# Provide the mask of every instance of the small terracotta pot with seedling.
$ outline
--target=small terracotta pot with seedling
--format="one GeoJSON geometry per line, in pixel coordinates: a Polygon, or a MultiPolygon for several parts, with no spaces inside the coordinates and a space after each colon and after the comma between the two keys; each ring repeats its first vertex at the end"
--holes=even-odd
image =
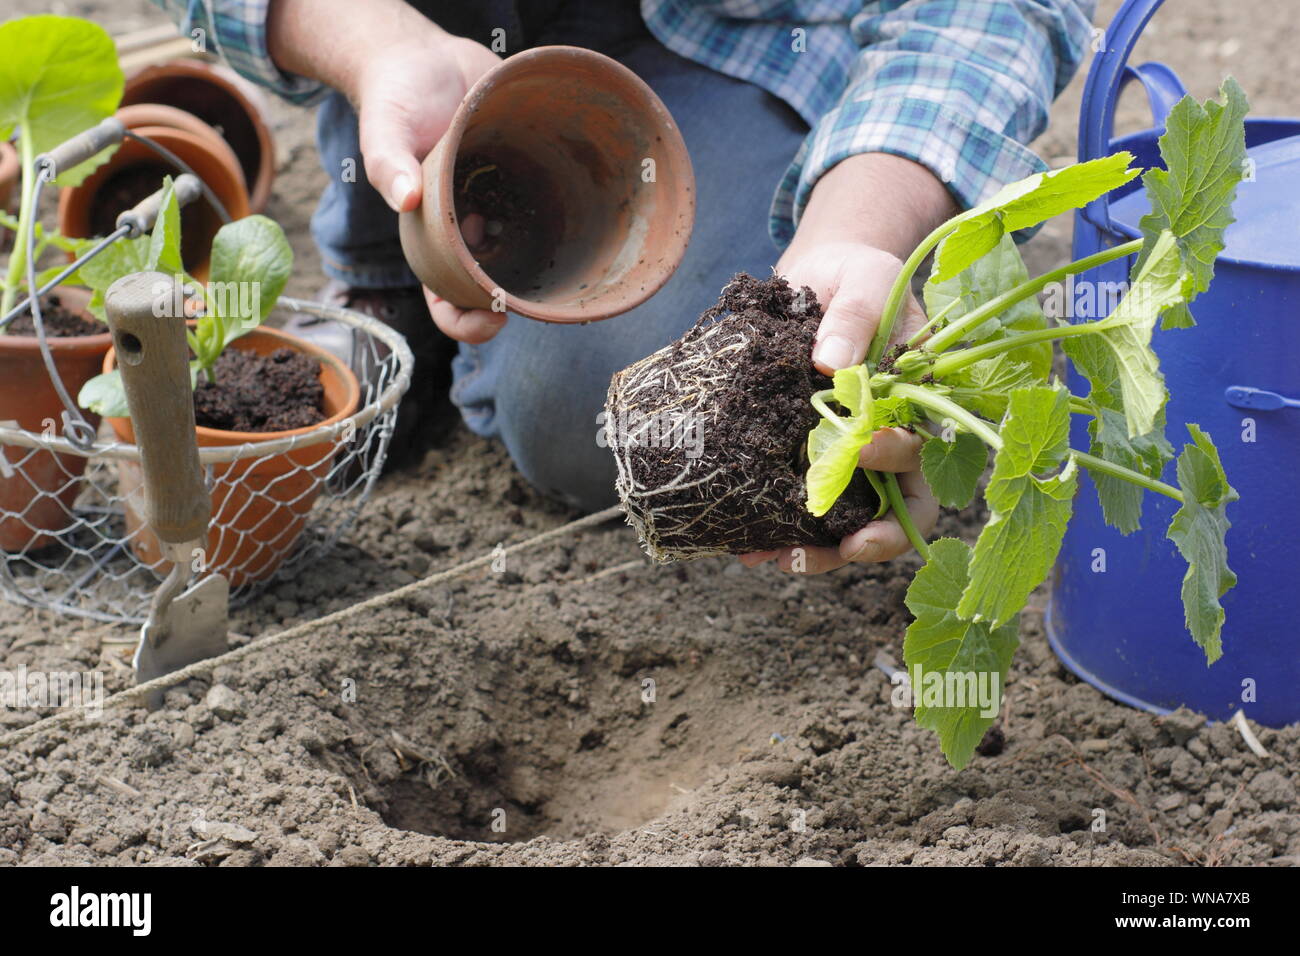
{"type": "Polygon", "coordinates": [[[684,254],[694,221],[694,179],[684,143],[665,105],[636,75],[616,61],[587,50],[556,45],[518,53],[484,76],[469,92],[439,144],[423,163],[423,201],[418,210],[401,215],[401,241],[411,267],[425,285],[458,307],[509,310],[553,323],[585,322],[620,314],[647,300],[669,279],[684,254]],[[461,231],[472,217],[476,234],[472,250],[461,231]]]}
{"type": "MultiPolygon", "coordinates": [[[[211,277],[206,284],[191,282],[160,305],[178,317],[196,315],[188,330],[198,447],[267,445],[267,453],[211,464],[211,525],[206,540],[206,569],[225,576],[233,588],[270,577],[291,553],[340,447],[336,440],[308,441],[308,434],[337,425],[357,410],[361,387],[352,372],[333,355],[283,331],[260,326],[274,308],[292,270],[293,252],[280,226],[263,216],[253,215],[221,227],[213,241],[211,277]]],[[[118,278],[139,271],[184,275],[181,212],[173,186],[165,180],[161,208],[152,236],[120,242],[97,259],[97,268],[87,275],[99,302],[118,278]]],[[[135,443],[115,347],[104,358],[103,373],[86,383],[77,399],[83,407],[106,418],[120,442],[135,443]]],[[[145,565],[158,566],[165,560],[165,551],[145,519],[143,476],[138,462],[126,460],[117,463],[127,529],[133,552],[145,565]]]]}

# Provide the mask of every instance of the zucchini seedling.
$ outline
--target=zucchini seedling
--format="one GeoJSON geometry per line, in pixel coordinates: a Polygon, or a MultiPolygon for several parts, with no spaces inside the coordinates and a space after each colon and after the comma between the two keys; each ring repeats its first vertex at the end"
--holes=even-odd
{"type": "Polygon", "coordinates": [[[1230,78],[1215,101],[1181,100],[1171,112],[1159,145],[1165,166],[1142,175],[1152,211],[1140,221],[1142,236],[1031,279],[1012,236],[1123,187],[1140,175],[1127,152],[1031,176],[938,227],[911,253],[894,282],[864,363],[823,377],[808,359],[822,313],[810,289],[792,290],[784,279],[737,276],[692,329],[674,343],[617,373],[610,384],[602,433],[615,455],[619,499],[648,553],[659,562],[806,546],[832,546],[890,510],[925,561],[905,599],[915,618],[903,642],[918,723],[936,731],[949,762],[963,767],[997,714],[997,708],[927,694],[975,679],[1001,687],[1018,641],[1018,615],[1054,565],[1070,517],[1081,468],[1090,471],[1107,521],[1126,534],[1138,529],[1145,493],[1163,494],[1181,503],[1167,533],[1189,565],[1182,587],[1186,627],[1211,663],[1221,655],[1222,596],[1235,582],[1225,554],[1226,506],[1237,498],[1208,433],[1191,424],[1170,484],[1163,475],[1176,452],[1165,436],[1167,391],[1151,341],[1158,320],[1166,330],[1194,326],[1189,305],[1210,283],[1245,165],[1245,95],[1230,78]],[[952,537],[928,543],[908,516],[896,475],[863,473],[859,454],[879,430],[893,425],[926,435],[920,458],[924,475],[942,505],[962,509],[972,503],[991,452],[994,464],[984,495],[990,514],[973,547],[952,537]],[[1134,256],[1126,294],[1100,319],[1071,323],[1047,316],[1037,298],[1079,273],[1134,256]],[[931,253],[935,260],[923,293],[930,321],[905,343],[889,345],[912,279],[931,253]],[[1056,342],[1091,385],[1086,395],[1073,395],[1052,376],[1056,342]],[[1071,416],[1089,420],[1088,448],[1069,447],[1071,416]]]}
{"type": "Polygon", "coordinates": [[[821,419],[808,437],[807,508],[814,515],[826,513],[853,478],[860,452],[879,428],[900,425],[926,430],[922,470],[940,504],[958,509],[971,504],[991,451],[994,465],[984,495],[991,516],[972,547],[952,537],[926,543],[905,510],[896,475],[876,476],[895,515],[926,562],[911,584],[905,601],[915,617],[904,638],[904,656],[910,672],[925,674],[928,686],[912,686],[916,721],[936,732],[953,766],[964,766],[995,716],[978,707],[928,702],[927,687],[961,675],[995,673],[1003,680],[1018,642],[1018,615],[1055,562],[1071,512],[1080,467],[1092,473],[1106,521],[1125,534],[1138,529],[1144,493],[1162,494],[1181,503],[1166,533],[1189,564],[1181,587],[1186,627],[1211,664],[1221,655],[1222,597],[1236,580],[1226,561],[1227,505],[1237,499],[1209,435],[1193,423],[1176,463],[1176,486],[1161,479],[1175,452],[1165,435],[1167,391],[1151,341],[1158,319],[1165,330],[1193,327],[1190,303],[1209,286],[1246,161],[1244,122],[1248,106],[1240,86],[1228,78],[1217,101],[1181,100],[1170,113],[1159,147],[1166,168],[1146,170],[1142,180],[1151,204],[1139,238],[1030,279],[1011,234],[1093,201],[1139,175],[1127,152],[1029,177],[936,228],[909,257],[895,281],[864,364],[842,370],[812,399],[821,419]],[[1107,316],[1071,324],[1050,321],[1039,306],[1036,294],[1068,276],[1135,255],[1127,292],[1107,316]],[[935,258],[924,296],[931,321],[904,344],[887,347],[911,279],[931,251],[935,258]],[[1087,395],[1074,395],[1052,377],[1053,342],[1057,342],[1091,386],[1087,395]],[[1089,449],[1069,447],[1071,415],[1089,418],[1089,449]]]}

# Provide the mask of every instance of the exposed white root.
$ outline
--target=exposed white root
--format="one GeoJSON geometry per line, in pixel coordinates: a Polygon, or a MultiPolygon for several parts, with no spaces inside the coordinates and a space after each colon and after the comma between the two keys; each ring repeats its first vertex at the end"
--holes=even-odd
{"type": "Polygon", "coordinates": [[[743,466],[756,458],[743,448],[718,449],[711,443],[719,433],[720,400],[751,342],[751,333],[739,322],[718,322],[695,331],[686,338],[635,363],[614,376],[607,397],[606,437],[617,462],[617,491],[629,524],[636,529],[647,555],[661,563],[744,551],[746,526],[735,527],[736,512],[752,514],[760,521],[775,522],[785,507],[773,484],[745,471],[743,466]],[[632,451],[652,447],[662,462],[672,465],[674,475],[651,486],[636,472],[632,451]],[[688,454],[690,434],[703,443],[701,454],[688,454]],[[691,491],[689,501],[681,501],[682,491],[691,491]]]}

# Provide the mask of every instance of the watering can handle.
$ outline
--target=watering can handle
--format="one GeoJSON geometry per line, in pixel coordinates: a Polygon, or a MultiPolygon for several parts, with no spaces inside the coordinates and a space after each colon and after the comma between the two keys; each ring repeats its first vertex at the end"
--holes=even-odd
{"type": "MultiPolygon", "coordinates": [[[[1169,111],[1187,91],[1172,69],[1164,64],[1154,62],[1130,67],[1128,60],[1146,24],[1164,0],[1127,0],[1100,37],[1103,45],[1094,58],[1085,83],[1079,130],[1079,161],[1088,161],[1110,154],[1113,134],[1115,108],[1122,89],[1135,78],[1143,84],[1150,101],[1155,127],[1163,127],[1169,111]]],[[[1102,196],[1084,209],[1081,216],[1092,228],[1091,251],[1099,251],[1101,244],[1100,232],[1109,230],[1109,196],[1102,196]]]]}

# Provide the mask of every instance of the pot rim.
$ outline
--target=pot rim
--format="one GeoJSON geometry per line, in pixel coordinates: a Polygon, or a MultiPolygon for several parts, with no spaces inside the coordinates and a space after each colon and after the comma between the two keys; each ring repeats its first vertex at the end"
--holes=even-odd
{"type": "MultiPolygon", "coordinates": [[[[211,445],[234,445],[264,443],[307,434],[336,424],[356,413],[361,399],[360,383],[350,368],[330,352],[291,333],[268,326],[260,326],[232,341],[229,347],[238,347],[239,341],[260,335],[278,339],[285,345],[314,358],[335,371],[346,385],[346,397],[338,412],[312,425],[295,429],[270,432],[249,432],[219,429],[196,425],[196,434],[201,438],[207,438],[211,445]]],[[[130,423],[130,418],[108,417],[109,421],[118,437],[125,440],[126,435],[118,423],[130,423]]],[[[110,348],[104,357],[103,371],[108,372],[115,368],[115,349],[110,348]]],[[[186,323],[191,326],[196,324],[194,319],[186,323]]]]}
{"type": "MultiPolygon", "coordinates": [[[[150,138],[174,152],[182,152],[176,147],[189,148],[206,154],[230,175],[235,192],[230,196],[221,196],[221,183],[206,183],[221,198],[233,222],[250,215],[249,195],[238,159],[225,141],[220,139],[210,140],[187,130],[173,127],[148,125],[133,128],[133,132],[150,138]]],[[[96,169],[83,183],[73,187],[62,187],[59,192],[57,214],[60,230],[66,234],[83,232],[80,228],[69,230],[67,223],[73,212],[73,206],[89,205],[91,183],[97,189],[103,184],[114,169],[113,164],[121,154],[119,149],[107,162],[96,169]]],[[[196,279],[206,279],[209,264],[206,260],[201,267],[189,270],[196,279]]],[[[88,223],[88,210],[83,214],[88,223]]]]}
{"type": "Polygon", "coordinates": [[[141,102],[120,107],[114,115],[131,131],[151,136],[146,130],[156,130],[161,127],[189,134],[208,143],[209,149],[225,158],[227,152],[233,161],[239,180],[247,193],[249,187],[237,154],[216,128],[190,112],[164,104],[141,102]]]}
{"type": "MultiPolygon", "coordinates": [[[[232,97],[249,118],[255,132],[261,152],[257,165],[257,175],[253,182],[247,182],[248,176],[244,176],[251,213],[261,212],[269,201],[276,172],[276,147],[265,105],[258,89],[224,64],[188,58],[181,58],[168,62],[144,65],[126,78],[123,97],[129,96],[133,85],[138,87],[148,82],[177,76],[211,83],[232,97]]],[[[237,162],[238,167],[243,176],[243,163],[237,162]]]]}
{"type": "MultiPolygon", "coordinates": [[[[508,310],[535,319],[561,324],[576,324],[597,320],[598,316],[567,306],[558,306],[521,297],[502,288],[473,257],[462,237],[454,203],[454,172],[461,139],[480,102],[519,73],[535,66],[537,62],[566,62],[593,72],[618,75],[634,94],[647,114],[675,135],[664,137],[666,149],[691,171],[689,154],[670,112],[650,86],[630,69],[612,58],[588,49],[563,44],[533,48],[511,55],[479,79],[468,91],[439,145],[446,145],[439,158],[439,200],[450,214],[439,220],[439,228],[460,265],[476,284],[490,295],[498,288],[508,310]]],[[[675,267],[654,276],[629,297],[628,304],[610,315],[624,313],[646,302],[661,289],[676,271],[675,267]]],[[[688,218],[680,250],[665,257],[680,264],[693,229],[695,208],[694,181],[682,200],[688,218]]]]}

